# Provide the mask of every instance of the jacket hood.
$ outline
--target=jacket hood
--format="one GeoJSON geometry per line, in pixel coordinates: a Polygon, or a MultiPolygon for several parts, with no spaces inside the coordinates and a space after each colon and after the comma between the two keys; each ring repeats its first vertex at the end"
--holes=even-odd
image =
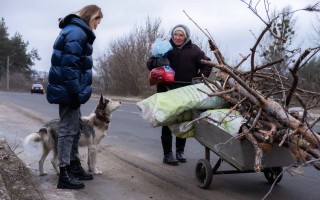
{"type": "MultiPolygon", "coordinates": [[[[173,32],[176,28],[180,27],[185,30],[186,36],[186,40],[184,44],[180,46],[182,47],[179,48],[181,48],[187,44],[187,43],[191,41],[190,36],[190,32],[189,28],[185,25],[181,24],[180,24],[176,25],[176,26],[172,28],[171,33],[171,40],[172,42],[170,43],[174,44],[173,42],[174,32],[173,32]]],[[[175,44],[174,46],[176,46],[175,44]]]]}
{"type": "Polygon", "coordinates": [[[70,14],[65,17],[63,18],[60,18],[59,24],[59,28],[61,29],[68,25],[69,24],[70,24],[72,19],[75,18],[81,19],[80,17],[74,14],[70,14]]]}
{"type": "Polygon", "coordinates": [[[88,37],[90,45],[91,44],[92,44],[96,37],[93,31],[92,31],[87,23],[77,15],[73,14],[70,14],[60,20],[59,24],[59,28],[62,29],[67,26],[67,25],[72,24],[76,25],[80,27],[84,30],[88,37]]]}

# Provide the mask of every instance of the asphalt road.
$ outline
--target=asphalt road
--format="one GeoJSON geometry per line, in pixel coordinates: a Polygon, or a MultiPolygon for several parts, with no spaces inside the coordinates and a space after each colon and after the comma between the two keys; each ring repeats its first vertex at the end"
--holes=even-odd
{"type": "MultiPolygon", "coordinates": [[[[175,199],[182,198],[176,190],[188,195],[184,199],[261,199],[270,191],[271,187],[262,173],[215,175],[209,189],[205,190],[198,188],[194,173],[196,164],[199,159],[204,158],[204,147],[194,139],[188,139],[185,152],[188,159],[187,163],[174,167],[162,164],[162,153],[160,137],[160,128],[153,128],[143,120],[135,103],[128,103],[124,102],[119,110],[114,113],[107,139],[103,140],[101,147],[101,155],[103,159],[113,160],[112,164],[105,168],[104,175],[97,177],[93,183],[88,183],[87,189],[71,194],[77,199],[99,199],[111,192],[118,191],[121,195],[128,194],[121,199],[151,199],[175,199]],[[121,171],[118,166],[128,166],[128,176],[142,176],[137,183],[133,182],[136,187],[117,182],[117,178],[125,176],[126,171],[121,171]],[[153,195],[141,189],[148,179],[148,189],[153,191],[153,195]],[[91,198],[93,193],[100,193],[95,198],[91,198]],[[175,188],[174,192],[167,188],[175,188]]],[[[0,103],[7,106],[25,117],[20,119],[13,119],[10,114],[2,114],[0,124],[0,135],[7,137],[13,145],[19,133],[22,138],[30,131],[37,131],[44,122],[58,117],[58,107],[47,103],[44,95],[24,93],[14,93],[0,92],[0,103]],[[11,119],[9,124],[6,117],[11,119]],[[11,133],[9,137],[7,130],[11,133]]],[[[301,175],[285,172],[281,182],[272,189],[271,193],[266,199],[281,199],[285,200],[306,199],[317,199],[320,186],[320,173],[312,167],[305,167],[296,171],[301,175]]],[[[38,179],[44,182],[44,187],[53,188],[56,180],[53,170],[48,170],[50,175],[38,179]]],[[[92,111],[97,103],[97,98],[92,98],[88,103],[81,107],[82,114],[87,115],[92,111]]],[[[222,170],[235,169],[224,162],[221,167],[222,170]]],[[[211,159],[212,166],[217,161],[218,157],[212,154],[211,159]]],[[[38,163],[32,162],[29,167],[36,169],[38,163]]],[[[118,196],[105,199],[117,199],[118,196]]],[[[46,168],[52,168],[47,163],[46,168]]],[[[27,152],[22,155],[27,157],[27,152]]]]}

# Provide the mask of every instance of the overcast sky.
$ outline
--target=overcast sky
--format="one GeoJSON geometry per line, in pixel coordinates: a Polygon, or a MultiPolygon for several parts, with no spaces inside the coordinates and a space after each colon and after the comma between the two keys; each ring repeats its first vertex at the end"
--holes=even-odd
{"type": "MultiPolygon", "coordinates": [[[[33,48],[38,49],[39,54],[42,59],[36,62],[34,69],[44,71],[48,71],[50,67],[50,61],[53,44],[60,30],[58,27],[58,18],[63,17],[70,13],[74,12],[89,4],[95,4],[101,7],[104,14],[104,17],[95,33],[97,37],[94,44],[94,58],[105,51],[111,41],[124,36],[132,31],[135,26],[143,25],[147,17],[154,19],[160,18],[162,21],[161,26],[164,30],[168,31],[177,24],[181,23],[186,25],[190,28],[191,32],[201,36],[199,30],[194,24],[185,14],[183,10],[200,26],[210,32],[226,57],[237,59],[238,53],[248,54],[255,41],[250,29],[258,36],[264,25],[247,7],[244,3],[239,0],[166,0],[159,1],[153,0],[56,0],[0,0],[0,17],[4,18],[10,36],[17,32],[21,34],[25,42],[29,42],[29,51],[33,48]]],[[[296,16],[298,17],[297,27],[298,42],[306,46],[310,46],[310,38],[313,30],[312,25],[316,24],[312,20],[316,14],[304,12],[298,12],[296,16]]],[[[295,10],[317,2],[319,0],[268,0],[271,4],[271,8],[281,9],[285,6],[289,5],[295,10]]],[[[264,10],[260,10],[262,14],[264,10]]]]}

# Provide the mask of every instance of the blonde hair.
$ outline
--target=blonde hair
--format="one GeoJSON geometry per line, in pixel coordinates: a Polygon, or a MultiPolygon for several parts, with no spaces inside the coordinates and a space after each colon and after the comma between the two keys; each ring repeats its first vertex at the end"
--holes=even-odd
{"type": "Polygon", "coordinates": [[[77,15],[85,21],[90,27],[91,29],[95,28],[93,26],[93,21],[96,19],[103,18],[103,14],[101,10],[101,8],[96,5],[87,5],[77,12],[77,15]]]}

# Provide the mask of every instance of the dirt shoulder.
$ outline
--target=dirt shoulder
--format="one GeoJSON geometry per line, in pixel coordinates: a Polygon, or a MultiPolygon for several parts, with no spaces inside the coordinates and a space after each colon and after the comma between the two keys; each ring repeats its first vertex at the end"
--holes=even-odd
{"type": "Polygon", "coordinates": [[[20,159],[12,150],[5,140],[2,138],[0,138],[0,199],[8,200],[9,199],[16,199],[35,200],[44,199],[42,192],[38,190],[39,186],[38,182],[34,178],[34,177],[30,171],[20,159]]]}

